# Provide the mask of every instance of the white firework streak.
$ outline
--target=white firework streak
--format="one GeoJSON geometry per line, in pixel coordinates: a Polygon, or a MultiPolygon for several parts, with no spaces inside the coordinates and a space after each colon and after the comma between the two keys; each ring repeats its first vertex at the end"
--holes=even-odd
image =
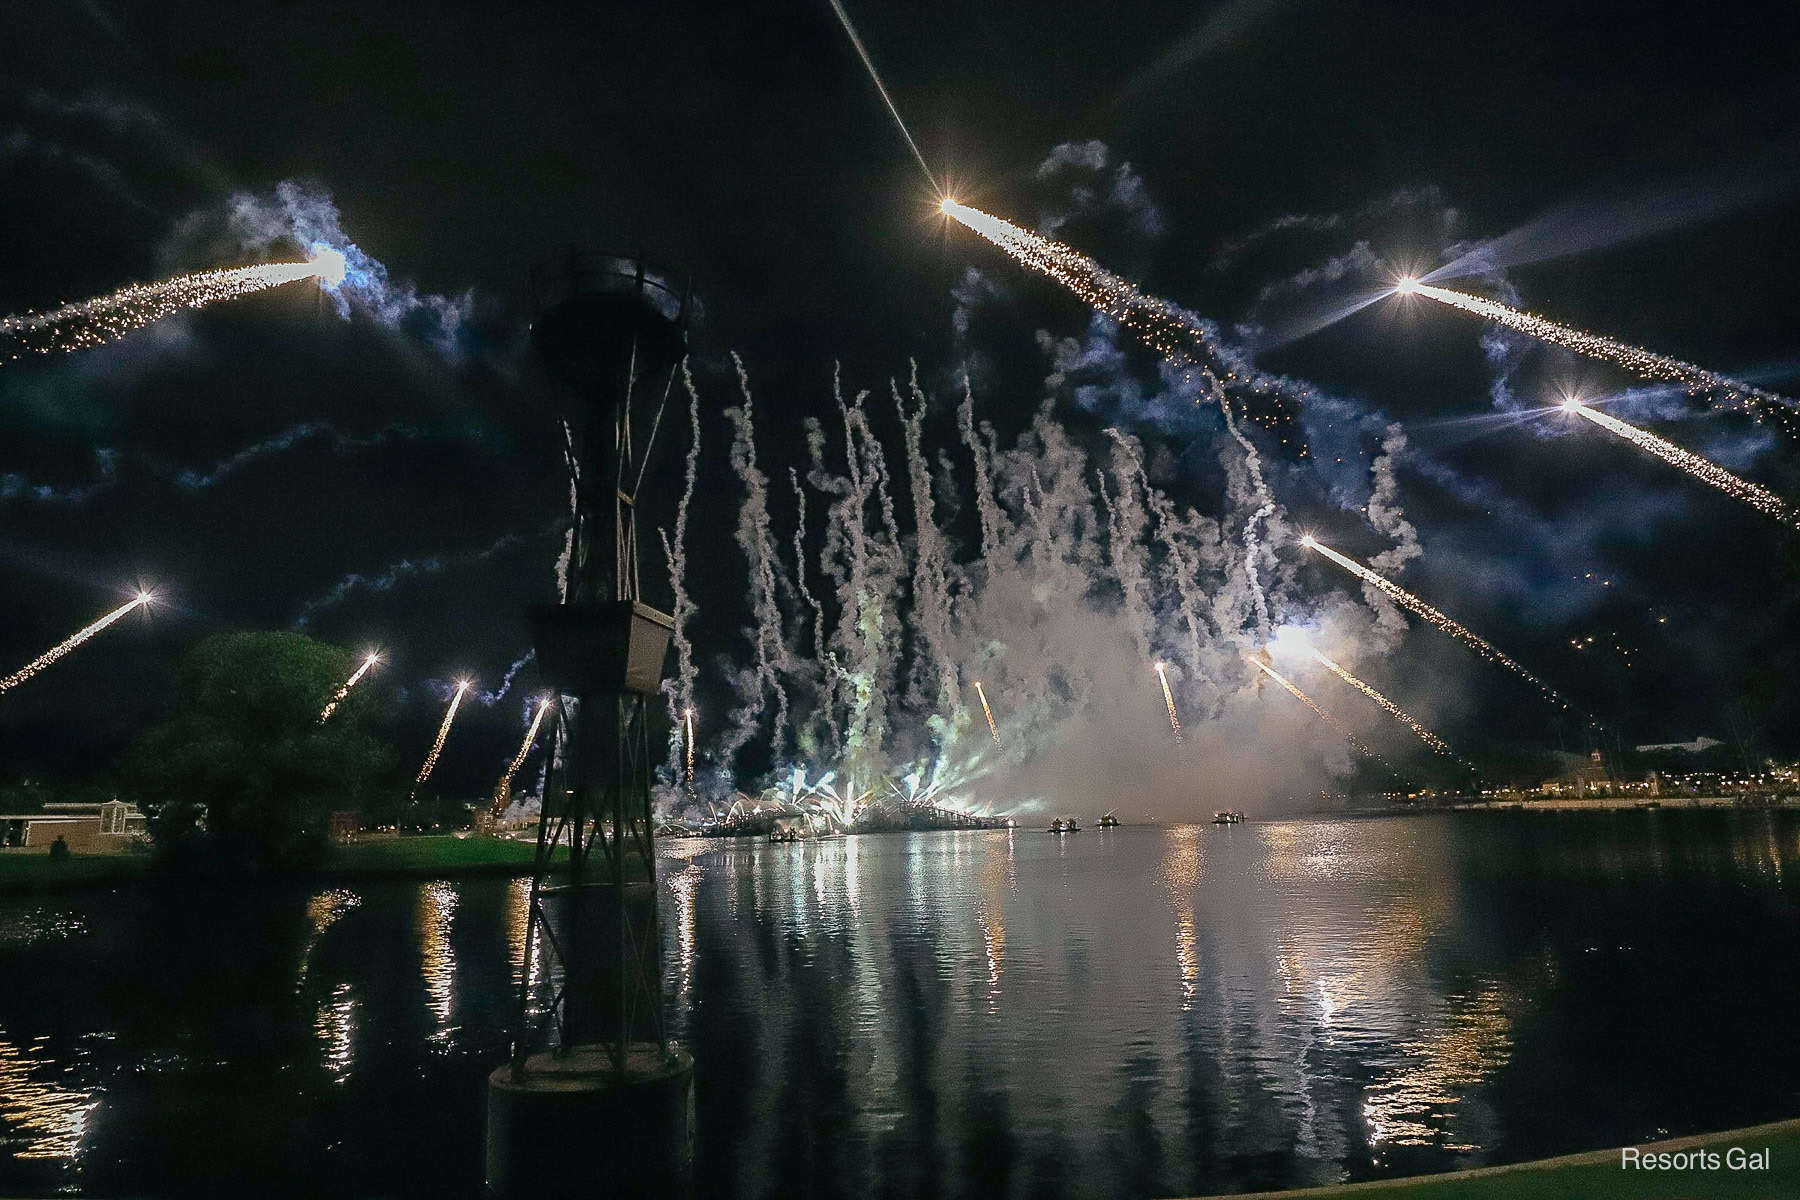
{"type": "Polygon", "coordinates": [[[351,690],[378,661],[378,655],[369,655],[336,692],[320,714],[319,723],[325,723],[351,690]]]}
{"type": "Polygon", "coordinates": [[[1529,682],[1560,708],[1573,709],[1573,705],[1563,696],[1516,661],[1436,608],[1369,568],[1329,548],[1309,535],[1302,539],[1302,545],[1324,555],[1439,629],[1462,642],[1485,660],[1502,666],[1529,682]]]}
{"type": "MultiPolygon", "coordinates": [[[[1051,277],[1093,307],[1107,313],[1157,351],[1220,407],[1228,432],[1244,451],[1251,480],[1259,505],[1246,522],[1243,534],[1245,564],[1260,635],[1267,639],[1269,610],[1257,567],[1262,552],[1256,529],[1276,508],[1263,476],[1259,455],[1236,423],[1221,378],[1206,362],[1221,358],[1212,336],[1177,305],[1145,293],[1075,249],[948,198],[940,204],[943,212],[1004,250],[1022,264],[1051,277]]],[[[1225,379],[1236,379],[1236,372],[1227,369],[1225,379]]]]}
{"type": "Polygon", "coordinates": [[[1178,717],[1177,711],[1166,673],[1166,664],[1159,662],[1154,665],[1161,684],[1161,688],[1166,704],[1171,726],[1179,743],[1184,740],[1182,729],[1178,717]]]}
{"type": "Polygon", "coordinates": [[[0,692],[5,692],[23,683],[90,639],[141,606],[147,605],[151,598],[146,593],[141,595],[79,630],[64,641],[13,673],[0,679],[0,692]]]}
{"type": "Polygon", "coordinates": [[[1787,501],[1757,484],[1740,478],[1709,460],[1685,450],[1657,436],[1589,406],[1575,401],[1567,401],[1563,407],[1635,444],[1698,479],[1790,527],[1800,528],[1800,513],[1787,501]]]}
{"type": "Polygon", "coordinates": [[[975,681],[974,686],[978,693],[995,747],[1001,747],[1001,743],[994,718],[981,681],[975,681]]]}
{"type": "Polygon", "coordinates": [[[1360,754],[1378,763],[1392,771],[1392,767],[1345,726],[1325,710],[1284,676],[1255,657],[1249,657],[1251,662],[1309,708],[1330,728],[1341,736],[1360,754]]]}
{"type": "Polygon", "coordinates": [[[1376,689],[1351,673],[1324,654],[1314,650],[1313,655],[1315,659],[1345,682],[1360,691],[1398,721],[1410,729],[1428,746],[1439,754],[1467,765],[1443,740],[1376,689]]]}
{"type": "Polygon", "coordinates": [[[494,804],[497,809],[502,798],[506,793],[511,781],[522,767],[534,743],[543,719],[552,704],[547,698],[540,701],[519,749],[496,786],[494,794],[494,804]]]}
{"type": "Polygon", "coordinates": [[[1520,333],[1591,358],[1607,361],[1646,378],[1678,383],[1691,393],[1726,397],[1728,402],[1714,406],[1747,411],[1760,420],[1765,416],[1776,416],[1790,433],[1800,431],[1800,416],[1792,399],[1743,383],[1694,364],[1607,337],[1577,329],[1490,299],[1422,283],[1402,283],[1402,293],[1414,292],[1463,311],[1492,320],[1520,333]]]}
{"type": "Polygon", "coordinates": [[[426,782],[435,767],[446,741],[449,731],[462,699],[469,689],[469,683],[460,683],[457,687],[440,726],[433,745],[416,778],[412,792],[416,797],[417,789],[426,782]]]}
{"type": "Polygon", "coordinates": [[[343,256],[322,255],[318,260],[302,263],[276,263],[200,272],[150,284],[134,284],[107,295],[69,304],[41,313],[32,312],[0,318],[0,332],[17,343],[3,361],[14,361],[28,353],[65,353],[102,346],[181,310],[192,310],[308,278],[330,279],[342,272],[343,256]]]}

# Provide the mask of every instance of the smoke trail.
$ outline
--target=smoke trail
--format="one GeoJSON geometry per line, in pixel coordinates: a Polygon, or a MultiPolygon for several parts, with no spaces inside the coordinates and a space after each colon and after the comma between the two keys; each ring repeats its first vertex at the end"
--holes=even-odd
{"type": "Polygon", "coordinates": [[[91,482],[70,487],[32,483],[18,473],[0,474],[0,501],[25,500],[40,504],[63,505],[77,509],[118,483],[118,452],[110,448],[98,448],[94,452],[97,475],[91,482]]]}
{"type": "Polygon", "coordinates": [[[1322,554],[1442,631],[1462,642],[1485,660],[1503,666],[1534,686],[1558,707],[1567,710],[1574,707],[1563,696],[1514,660],[1433,606],[1365,566],[1327,547],[1310,535],[1302,538],[1302,545],[1322,554]]]}
{"type": "Polygon", "coordinates": [[[770,518],[767,505],[767,478],[756,465],[753,420],[753,400],[743,363],[733,354],[743,404],[726,410],[725,417],[734,429],[729,459],[734,473],[745,488],[735,537],[749,567],[749,602],[753,624],[747,631],[754,657],[754,667],[741,678],[740,704],[731,730],[719,749],[722,761],[729,764],[754,733],[767,691],[773,691],[777,705],[770,741],[773,752],[779,757],[789,714],[789,698],[776,669],[786,665],[787,653],[777,598],[770,518]]]}
{"type": "Polygon", "coordinates": [[[0,694],[23,683],[90,639],[140,607],[147,606],[153,598],[149,593],[140,592],[134,599],[79,630],[67,639],[16,671],[0,680],[0,694]]]}
{"type": "Polygon", "coordinates": [[[499,686],[491,691],[479,693],[478,700],[485,706],[492,706],[507,695],[517,676],[524,667],[535,659],[535,650],[527,650],[524,654],[512,662],[507,669],[499,686]]]}
{"type": "Polygon", "coordinates": [[[1564,402],[1563,409],[1581,416],[1747,505],[1790,527],[1800,528],[1800,513],[1794,506],[1762,486],[1743,479],[1704,458],[1588,405],[1572,399],[1564,402]]]}
{"type": "Polygon", "coordinates": [[[567,525],[563,535],[562,546],[555,564],[555,569],[559,601],[565,604],[570,601],[570,581],[577,535],[580,525],[580,495],[581,473],[580,458],[575,446],[573,429],[565,418],[559,422],[563,435],[561,447],[568,476],[569,509],[567,525]]]}
{"type": "Polygon", "coordinates": [[[1623,368],[1646,378],[1677,383],[1697,397],[1704,397],[1717,408],[1750,413],[1757,421],[1773,416],[1789,434],[1800,433],[1800,415],[1792,399],[1740,382],[1691,363],[1557,323],[1543,317],[1495,301],[1411,280],[1403,280],[1395,290],[1402,294],[1419,294],[1466,312],[1486,318],[1534,338],[1623,368]]]}
{"type": "Polygon", "coordinates": [[[178,472],[173,482],[185,491],[203,491],[213,487],[265,457],[286,451],[305,442],[318,439],[329,439],[333,450],[341,455],[381,445],[400,437],[411,438],[418,436],[418,430],[398,421],[369,436],[347,434],[324,422],[304,422],[233,453],[203,470],[189,468],[178,472]]]}
{"type": "Polygon", "coordinates": [[[1396,720],[1406,726],[1428,746],[1441,755],[1452,758],[1466,767],[1471,765],[1454,753],[1444,741],[1380,692],[1317,650],[1312,650],[1313,657],[1322,665],[1373,701],[1396,720]]]}
{"type": "Polygon", "coordinates": [[[419,559],[403,559],[391,565],[378,575],[351,574],[346,576],[325,593],[305,602],[293,625],[296,630],[304,630],[318,612],[333,607],[354,593],[364,590],[379,593],[390,591],[401,582],[414,576],[438,574],[451,565],[462,565],[486,560],[515,545],[523,544],[526,539],[510,531],[485,547],[448,556],[434,555],[419,559]]]}
{"type": "MultiPolygon", "coordinates": [[[[664,530],[659,531],[670,575],[673,597],[673,641],[677,657],[677,673],[672,685],[665,682],[663,689],[669,704],[672,728],[678,725],[682,713],[692,713],[696,678],[692,640],[688,630],[695,610],[687,585],[686,537],[689,514],[695,489],[701,444],[699,398],[686,358],[681,364],[684,383],[689,396],[690,441],[685,460],[684,487],[677,506],[673,544],[664,530]]],[[[690,717],[687,753],[691,783],[693,753],[690,717]]],[[[669,769],[674,774],[677,762],[675,741],[672,733],[669,769]]]]}
{"type": "Polygon", "coordinates": [[[1107,492],[1104,472],[1096,471],[1097,489],[1107,515],[1109,557],[1122,592],[1123,610],[1142,657],[1149,659],[1152,652],[1150,640],[1154,627],[1144,551],[1141,541],[1149,521],[1144,509],[1137,498],[1135,473],[1136,459],[1121,441],[1115,441],[1113,474],[1118,492],[1116,500],[1107,492]]]}
{"type": "Polygon", "coordinates": [[[930,474],[923,450],[923,423],[928,401],[917,383],[917,366],[914,362],[909,386],[916,408],[909,414],[896,388],[894,398],[902,425],[915,528],[913,603],[915,625],[924,644],[924,654],[915,657],[915,684],[928,662],[936,678],[935,692],[922,686],[915,687],[915,699],[934,704],[945,725],[945,737],[953,736],[959,707],[956,664],[950,652],[950,600],[944,540],[936,521],[930,474]]]}
{"type": "Polygon", "coordinates": [[[973,483],[980,529],[981,559],[991,563],[1000,544],[1005,526],[1005,520],[995,496],[989,449],[982,439],[981,433],[989,428],[985,423],[979,432],[974,422],[972,388],[965,374],[963,399],[958,409],[959,425],[964,443],[970,450],[974,465],[973,483]]]}
{"type": "Polygon", "coordinates": [[[14,362],[28,354],[58,354],[99,347],[180,311],[197,309],[285,284],[316,278],[328,283],[342,279],[343,257],[331,250],[320,250],[312,261],[301,263],[276,263],[194,273],[151,284],[135,284],[108,295],[65,305],[41,314],[34,312],[0,318],[0,334],[13,342],[0,359],[0,363],[14,362]]]}
{"type": "Polygon", "coordinates": [[[829,734],[832,751],[842,751],[842,735],[835,709],[837,701],[837,662],[826,640],[825,615],[823,607],[811,590],[807,582],[805,538],[807,524],[805,495],[796,470],[789,468],[790,481],[796,500],[796,519],[793,543],[795,552],[796,582],[799,594],[812,613],[813,643],[813,657],[822,667],[821,692],[819,710],[829,734]]]}

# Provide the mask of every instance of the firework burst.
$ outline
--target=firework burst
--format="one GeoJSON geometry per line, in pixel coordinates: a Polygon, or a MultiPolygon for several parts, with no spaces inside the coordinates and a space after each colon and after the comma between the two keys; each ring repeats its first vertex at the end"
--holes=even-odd
{"type": "Polygon", "coordinates": [[[551,705],[551,698],[545,697],[538,704],[520,747],[496,786],[494,794],[495,816],[503,807],[503,800],[508,796],[511,782],[523,765],[533,745],[542,722],[551,705]]]}
{"type": "Polygon", "coordinates": [[[1380,692],[1317,650],[1312,650],[1313,658],[1342,680],[1363,693],[1396,720],[1407,727],[1434,751],[1467,767],[1468,763],[1462,759],[1438,736],[1380,692]]]}
{"type": "Polygon", "coordinates": [[[981,681],[974,681],[973,685],[978,693],[994,744],[997,748],[1001,747],[1001,743],[994,718],[981,681]]]}
{"type": "Polygon", "coordinates": [[[1346,727],[1288,679],[1255,656],[1250,656],[1249,661],[1310,709],[1330,728],[1346,740],[1359,754],[1393,771],[1390,765],[1346,727]]]}
{"type": "Polygon", "coordinates": [[[1154,667],[1159,679],[1171,726],[1178,743],[1184,740],[1182,729],[1167,676],[1165,663],[1158,661],[1154,667]]]}

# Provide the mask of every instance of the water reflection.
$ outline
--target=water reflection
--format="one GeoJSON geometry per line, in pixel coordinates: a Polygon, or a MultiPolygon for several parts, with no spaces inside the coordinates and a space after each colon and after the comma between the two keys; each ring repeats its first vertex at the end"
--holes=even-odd
{"type": "MultiPolygon", "coordinates": [[[[1538,1156],[1789,1115],[1800,1050],[1787,1040],[1667,1039],[1666,1029],[1752,1029],[1800,985],[1800,821],[1790,814],[1667,814],[1491,817],[1125,829],[1067,840],[1027,830],[874,836],[785,845],[701,841],[660,843],[668,1025],[697,1054],[702,1193],[708,1198],[961,1195],[1085,1198],[1278,1188],[1538,1156]]],[[[507,1055],[525,951],[527,881],[472,881],[222,894],[157,889],[0,901],[0,1193],[246,1193],[275,1172],[310,1194],[476,1196],[481,1172],[482,1078],[507,1055]]],[[[534,955],[534,994],[557,985],[534,955]]]]}
{"type": "Polygon", "coordinates": [[[97,1092],[71,1090],[52,1077],[68,1073],[45,1048],[21,1047],[0,1037],[0,1120],[4,1121],[7,1136],[0,1138],[0,1148],[9,1148],[12,1155],[20,1159],[74,1162],[80,1153],[91,1115],[98,1106],[97,1092]]]}
{"type": "Polygon", "coordinates": [[[457,969],[456,956],[451,940],[451,923],[457,907],[458,897],[455,885],[445,881],[435,881],[424,885],[419,892],[416,923],[429,1008],[436,1027],[433,1038],[440,1041],[447,1039],[450,1033],[457,969]]]}

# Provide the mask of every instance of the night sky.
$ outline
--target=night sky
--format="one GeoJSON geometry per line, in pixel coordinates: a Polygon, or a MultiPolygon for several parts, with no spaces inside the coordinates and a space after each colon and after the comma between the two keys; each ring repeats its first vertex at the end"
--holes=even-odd
{"type": "MultiPolygon", "coordinates": [[[[719,410],[736,399],[728,352],[740,353],[755,387],[765,470],[802,463],[801,418],[833,415],[832,371],[879,394],[914,361],[934,397],[931,442],[954,449],[953,408],[968,366],[981,412],[1008,438],[1029,423],[1051,371],[1035,335],[1092,336],[1083,305],[945,221],[824,0],[765,5],[70,4],[14,3],[0,63],[0,312],[21,312],[184,271],[252,261],[230,219],[290,182],[337,207],[346,236],[389,270],[397,307],[382,322],[300,284],[161,323],[98,351],[0,366],[0,670],[26,661],[147,583],[168,598],[0,701],[0,777],[104,771],[166,706],[182,650],[215,630],[291,628],[388,654],[402,756],[428,745],[443,681],[467,674],[491,691],[528,647],[522,607],[550,598],[564,486],[549,398],[524,342],[526,268],[569,241],[644,252],[690,275],[704,312],[692,335],[710,442],[701,498],[729,491],[719,410]]],[[[1226,3],[1209,5],[965,4],[848,5],[927,158],[965,201],[1061,238],[1255,345],[1260,366],[1309,381],[1345,404],[1356,430],[1405,423],[1400,499],[1424,546],[1405,583],[1512,653],[1635,743],[1738,734],[1764,753],[1800,754],[1799,535],[1592,428],[1553,418],[1500,419],[1481,321],[1437,307],[1384,301],[1298,341],[1273,336],[1392,263],[1437,266],[1446,244],[1495,238],[1553,213],[1558,254],[1465,286],[1491,295],[1504,282],[1528,308],[1790,394],[1800,388],[1794,231],[1800,212],[1800,14],[1778,5],[1226,3]]],[[[1060,379],[1058,416],[1097,450],[1114,423],[1156,449],[1157,482],[1183,502],[1217,511],[1216,414],[1170,418],[1152,402],[1154,362],[1138,352],[1060,379]]],[[[1383,677],[1397,699],[1435,698],[1444,734],[1474,756],[1557,743],[1559,732],[1516,682],[1416,628],[1383,677]]],[[[1678,397],[1648,397],[1614,410],[1789,497],[1800,497],[1795,439],[1678,397]]],[[[1294,521],[1360,558],[1388,545],[1361,517],[1372,437],[1356,434],[1346,470],[1316,469],[1269,445],[1277,491],[1294,521]]],[[[519,737],[529,665],[508,695],[465,716],[438,772],[446,792],[483,792],[519,737]]],[[[1520,348],[1503,385],[1527,407],[1568,386],[1602,397],[1635,382],[1597,362],[1520,348]]],[[[726,704],[706,668],[744,622],[723,572],[697,587],[703,698],[726,704]]],[[[729,561],[731,507],[698,509],[695,551],[729,561]]],[[[668,494],[650,502],[649,527],[668,523],[682,445],[674,436],[658,448],[668,494]]],[[[1347,586],[1312,563],[1304,588],[1347,586]]]]}

